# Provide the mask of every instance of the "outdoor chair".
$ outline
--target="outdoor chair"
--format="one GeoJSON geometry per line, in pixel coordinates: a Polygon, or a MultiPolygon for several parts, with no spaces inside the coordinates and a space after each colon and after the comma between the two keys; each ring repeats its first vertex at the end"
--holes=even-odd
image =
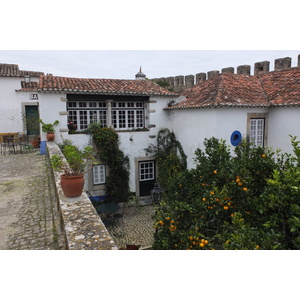
{"type": "Polygon", "coordinates": [[[121,207],[122,206],[120,210],[117,213],[113,214],[113,219],[118,222],[119,221],[123,221],[124,213],[125,215],[125,210],[127,206],[127,202],[120,203],[121,207]]]}
{"type": "Polygon", "coordinates": [[[19,133],[18,143],[20,150],[21,153],[24,153],[31,152],[32,147],[31,146],[29,143],[29,139],[27,135],[23,133],[19,133]]]}
{"type": "Polygon", "coordinates": [[[14,139],[14,135],[2,135],[3,139],[2,148],[3,146],[3,153],[6,154],[7,149],[9,152],[13,152],[15,155],[15,148],[14,139]]]}

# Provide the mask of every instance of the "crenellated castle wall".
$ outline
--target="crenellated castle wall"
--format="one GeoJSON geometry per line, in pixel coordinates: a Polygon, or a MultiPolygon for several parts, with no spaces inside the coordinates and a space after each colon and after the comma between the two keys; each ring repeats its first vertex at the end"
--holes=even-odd
{"type": "MultiPolygon", "coordinates": [[[[219,74],[221,71],[215,70],[205,73],[198,73],[194,75],[189,75],[185,76],[181,75],[172,77],[166,77],[150,79],[153,81],[172,91],[180,93],[181,92],[207,80],[219,74]]],[[[291,63],[292,59],[290,57],[281,58],[275,59],[274,64],[274,71],[277,71],[291,68],[291,63]]],[[[254,65],[254,75],[264,74],[265,73],[270,72],[270,61],[263,61],[261,62],[256,62],[254,65]]],[[[250,75],[251,71],[251,65],[241,65],[237,67],[236,74],[241,74],[250,75]]],[[[234,73],[234,68],[232,67],[222,68],[221,73],[228,73],[234,73]]],[[[297,67],[300,68],[300,55],[299,53],[297,67]]]]}

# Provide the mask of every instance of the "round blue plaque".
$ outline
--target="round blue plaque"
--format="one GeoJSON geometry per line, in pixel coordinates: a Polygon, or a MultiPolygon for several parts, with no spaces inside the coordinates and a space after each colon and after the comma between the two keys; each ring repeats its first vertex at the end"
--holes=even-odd
{"type": "Polygon", "coordinates": [[[233,146],[237,146],[242,140],[242,135],[240,131],[234,131],[231,136],[231,143],[233,146]]]}

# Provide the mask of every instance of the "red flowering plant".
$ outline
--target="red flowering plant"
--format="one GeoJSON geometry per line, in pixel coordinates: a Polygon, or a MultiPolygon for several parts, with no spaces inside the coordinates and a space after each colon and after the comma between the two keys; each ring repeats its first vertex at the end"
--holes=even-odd
{"type": "Polygon", "coordinates": [[[75,133],[75,132],[77,129],[77,125],[76,125],[71,121],[69,121],[67,125],[69,130],[69,133],[75,133]]]}

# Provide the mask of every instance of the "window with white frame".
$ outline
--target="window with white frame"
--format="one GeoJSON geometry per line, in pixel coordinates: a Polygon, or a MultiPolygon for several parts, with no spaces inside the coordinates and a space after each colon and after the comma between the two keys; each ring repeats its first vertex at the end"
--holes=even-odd
{"type": "Polygon", "coordinates": [[[264,146],[264,139],[265,123],[265,119],[263,118],[253,118],[251,119],[250,120],[250,141],[256,146],[264,146]]]}
{"type": "MultiPolygon", "coordinates": [[[[76,125],[78,131],[86,130],[89,124],[94,123],[99,123],[106,127],[107,125],[107,106],[106,101],[68,101],[67,106],[69,119],[68,121],[76,125]]],[[[121,130],[136,129],[140,129],[144,127],[144,101],[113,101],[112,106],[112,124],[116,130],[121,130]]]]}
{"type": "Polygon", "coordinates": [[[93,185],[96,185],[105,184],[106,180],[106,170],[105,165],[101,164],[99,165],[94,165],[92,171],[93,169],[93,185]]]}
{"type": "Polygon", "coordinates": [[[154,161],[148,161],[144,162],[140,162],[139,166],[140,170],[139,175],[140,173],[140,181],[144,181],[153,180],[155,176],[154,165],[154,161]]]}
{"type": "Polygon", "coordinates": [[[144,107],[143,102],[113,102],[112,109],[112,123],[115,129],[119,130],[126,129],[136,129],[143,128],[144,126],[144,107]]]}

